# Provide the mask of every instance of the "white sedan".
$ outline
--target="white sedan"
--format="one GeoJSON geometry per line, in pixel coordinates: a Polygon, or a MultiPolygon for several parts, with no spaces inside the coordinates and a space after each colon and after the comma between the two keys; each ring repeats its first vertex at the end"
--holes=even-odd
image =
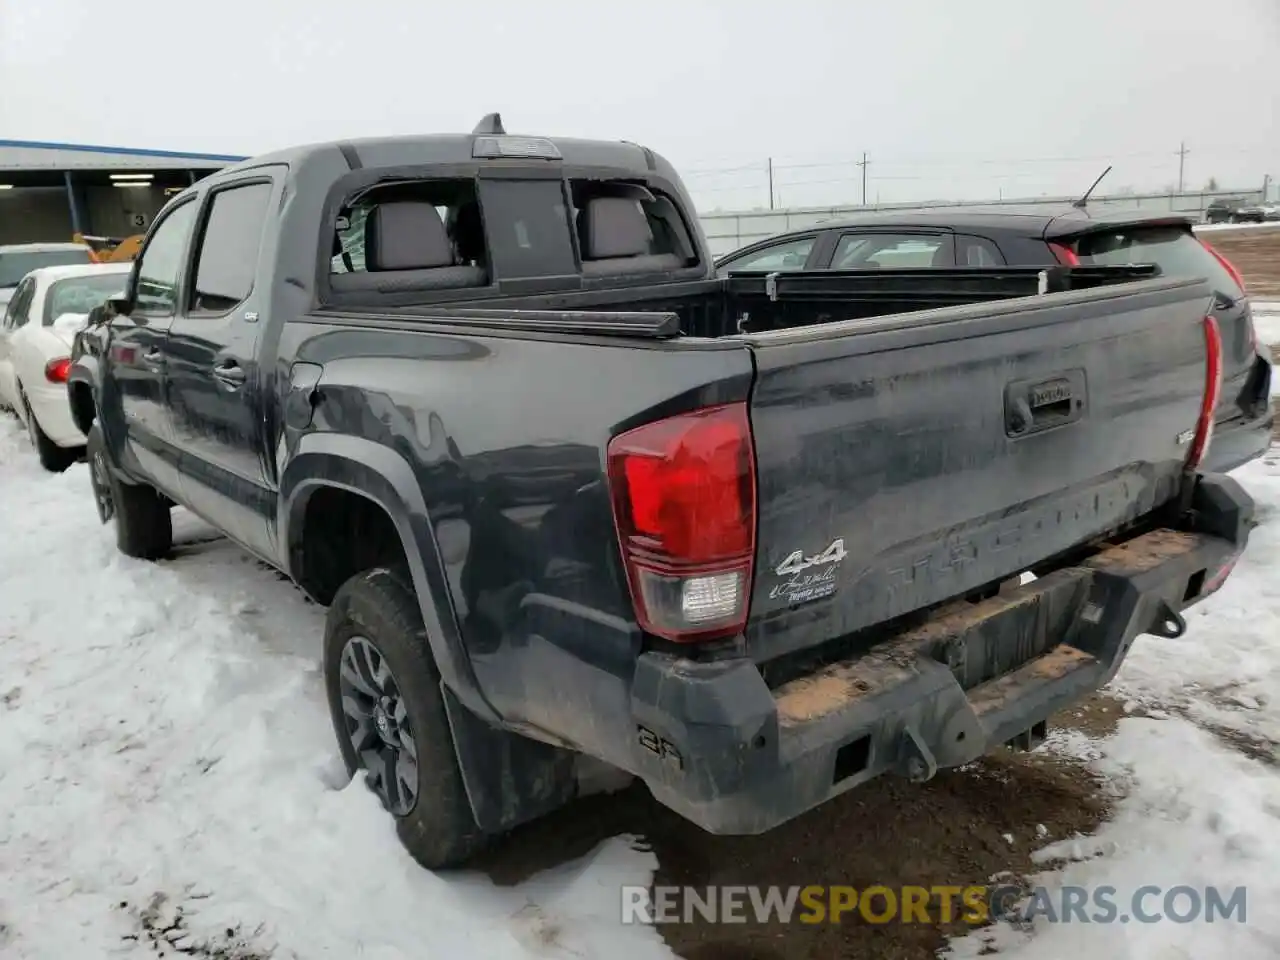
{"type": "Polygon", "coordinates": [[[80,455],[87,440],[71,419],[66,383],[74,334],[83,326],[90,311],[124,289],[131,263],[112,263],[46,267],[29,272],[18,285],[0,323],[0,405],[14,410],[25,424],[43,467],[54,472],[64,470],[80,455]]]}

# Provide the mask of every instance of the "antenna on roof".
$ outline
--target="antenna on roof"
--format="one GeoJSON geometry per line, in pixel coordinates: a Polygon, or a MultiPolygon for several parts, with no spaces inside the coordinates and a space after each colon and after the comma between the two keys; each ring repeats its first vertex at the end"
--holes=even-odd
{"type": "Polygon", "coordinates": [[[1071,204],[1073,207],[1081,210],[1086,209],[1088,199],[1099,184],[1113,168],[1109,165],[1082,196],[1071,204]]]}
{"type": "Polygon", "coordinates": [[[473,135],[505,135],[506,132],[499,113],[495,112],[485,115],[472,131],[473,135]]]}

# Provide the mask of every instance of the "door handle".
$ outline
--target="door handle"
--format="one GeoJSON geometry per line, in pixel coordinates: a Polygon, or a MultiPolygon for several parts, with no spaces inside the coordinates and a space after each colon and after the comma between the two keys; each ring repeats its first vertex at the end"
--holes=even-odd
{"type": "Polygon", "coordinates": [[[221,385],[230,390],[236,390],[245,383],[246,375],[241,367],[233,362],[228,362],[213,367],[213,377],[221,385]]]}
{"type": "Polygon", "coordinates": [[[151,367],[157,367],[162,365],[163,361],[163,355],[161,351],[154,348],[143,354],[141,358],[144,364],[151,367]]]}

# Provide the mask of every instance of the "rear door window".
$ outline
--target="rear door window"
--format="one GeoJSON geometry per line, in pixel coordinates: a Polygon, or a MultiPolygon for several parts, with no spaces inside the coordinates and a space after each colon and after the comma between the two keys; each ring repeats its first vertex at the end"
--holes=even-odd
{"type": "Polygon", "coordinates": [[[951,267],[956,264],[951,234],[899,234],[862,232],[845,234],[840,238],[832,259],[831,270],[871,269],[888,270],[902,268],[937,267],[951,267]]]}
{"type": "Polygon", "coordinates": [[[191,293],[190,313],[220,314],[231,310],[249,296],[255,280],[262,235],[273,187],[268,181],[221,188],[212,195],[202,235],[199,242],[194,283],[191,293]]]}
{"type": "Polygon", "coordinates": [[[545,278],[578,274],[562,180],[523,180],[483,179],[480,184],[480,197],[484,226],[488,236],[493,270],[498,279],[545,278]]]}
{"type": "Polygon", "coordinates": [[[1148,227],[1087,235],[1076,241],[1075,250],[1082,264],[1113,266],[1155,263],[1164,276],[1179,278],[1206,278],[1216,291],[1233,300],[1243,297],[1244,292],[1221,263],[1189,230],[1179,227],[1148,227]]]}

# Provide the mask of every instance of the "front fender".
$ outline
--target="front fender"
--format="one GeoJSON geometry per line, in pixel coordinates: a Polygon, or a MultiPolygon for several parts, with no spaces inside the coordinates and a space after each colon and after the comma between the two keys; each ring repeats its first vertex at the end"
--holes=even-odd
{"type": "Polygon", "coordinates": [[[290,572],[299,569],[294,557],[301,544],[301,523],[309,496],[322,487],[332,487],[361,495],[375,501],[392,519],[406,556],[432,652],[444,683],[468,709],[495,726],[502,722],[480,690],[465,647],[441,557],[417,478],[408,462],[394,450],[359,436],[330,433],[304,434],[281,476],[278,522],[290,572]]]}

